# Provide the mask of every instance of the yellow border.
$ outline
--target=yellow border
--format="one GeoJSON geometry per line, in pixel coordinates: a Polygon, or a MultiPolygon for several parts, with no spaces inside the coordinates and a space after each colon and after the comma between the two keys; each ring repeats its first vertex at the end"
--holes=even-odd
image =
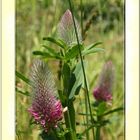
{"type": "Polygon", "coordinates": [[[130,1],[132,0],[127,0],[126,3],[126,28],[126,52],[126,87],[126,122],[126,140],[138,140],[139,138],[139,1],[137,0],[130,1]]]}
{"type": "Polygon", "coordinates": [[[15,5],[14,0],[3,0],[2,3],[2,140],[15,140],[15,98],[15,90],[14,86],[15,80],[15,74],[14,70],[15,64],[15,24],[15,5]]]}
{"type": "MultiPolygon", "coordinates": [[[[126,59],[126,114],[126,127],[125,125],[126,131],[126,140],[138,140],[139,138],[139,73],[138,75],[139,69],[138,71],[139,65],[139,36],[138,32],[139,30],[138,26],[139,16],[139,0],[127,0],[125,1],[126,5],[126,59]]],[[[15,65],[15,33],[15,1],[13,0],[3,0],[2,3],[2,140],[15,140],[15,93],[14,87],[15,77],[14,69],[15,65]]]]}
{"type": "MultiPolygon", "coordinates": [[[[2,78],[1,80],[2,74],[2,66],[1,68],[2,64],[1,66],[2,60],[2,56],[1,58],[2,53],[2,49],[0,46],[0,92],[1,94],[2,90],[2,78]]],[[[0,94],[0,135],[0,139],[3,139],[1,138],[2,132],[2,116],[1,118],[2,110],[1,106],[2,104],[1,105],[2,99],[2,95],[0,94]]],[[[2,22],[0,22],[0,45],[2,45],[1,41],[2,43],[2,27],[1,29],[2,25],[2,22]]],[[[1,20],[2,18],[2,13],[1,8],[2,10],[1,2],[0,0],[0,21],[3,21],[1,20]]]]}

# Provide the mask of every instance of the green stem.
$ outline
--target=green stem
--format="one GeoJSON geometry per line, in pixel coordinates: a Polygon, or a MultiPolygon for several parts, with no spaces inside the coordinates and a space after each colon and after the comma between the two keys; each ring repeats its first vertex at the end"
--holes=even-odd
{"type": "MultiPolygon", "coordinates": [[[[66,127],[68,129],[70,129],[70,122],[69,117],[67,112],[65,112],[64,115],[66,127]]],[[[65,136],[67,140],[71,140],[71,136],[69,131],[65,136]]]]}
{"type": "Polygon", "coordinates": [[[54,138],[59,140],[61,139],[57,136],[57,132],[54,128],[53,130],[53,135],[56,137],[54,138]]]}
{"type": "MultiPolygon", "coordinates": [[[[96,140],[100,140],[100,132],[101,126],[97,126],[96,129],[96,140]]],[[[101,117],[99,116],[97,116],[97,122],[101,122],[101,117]]]]}
{"type": "Polygon", "coordinates": [[[96,140],[100,140],[100,127],[99,125],[96,129],[96,140]]]}
{"type": "Polygon", "coordinates": [[[76,127],[75,116],[75,111],[73,101],[70,100],[68,104],[68,109],[70,118],[71,126],[74,131],[76,131],[76,127]]]}
{"type": "MultiPolygon", "coordinates": [[[[80,46],[78,35],[78,34],[75,21],[74,18],[73,11],[72,7],[71,2],[72,1],[68,0],[69,2],[70,9],[72,14],[73,23],[74,23],[75,32],[77,40],[78,46],[80,57],[82,67],[84,78],[84,79],[86,90],[85,89],[87,96],[88,102],[90,114],[91,119],[92,123],[94,123],[93,116],[92,118],[92,113],[91,109],[90,100],[89,96],[87,83],[86,78],[85,70],[83,60],[81,51],[80,46]]],[[[92,130],[93,134],[93,139],[94,137],[94,127],[92,130]]]]}
{"type": "Polygon", "coordinates": [[[73,104],[73,103],[72,101],[71,105],[70,105],[68,110],[69,118],[71,126],[70,126],[72,133],[71,131],[72,136],[72,140],[76,140],[76,130],[75,117],[75,112],[73,104]]]}
{"type": "Polygon", "coordinates": [[[65,140],[65,137],[63,136],[59,137],[58,134],[57,130],[55,129],[53,129],[53,133],[58,140],[65,140]]]}
{"type": "Polygon", "coordinates": [[[66,140],[76,140],[76,134],[74,130],[72,128],[70,116],[69,112],[69,108],[64,114],[66,126],[70,131],[70,132],[66,134],[66,140]]]}
{"type": "MultiPolygon", "coordinates": [[[[84,1],[80,0],[80,5],[81,19],[81,27],[82,39],[83,37],[83,2],[84,1]]],[[[88,107],[87,94],[85,94],[85,102],[86,114],[88,114],[88,107]]],[[[87,126],[86,124],[86,130],[89,126],[88,119],[88,115],[86,115],[86,122],[87,126]]],[[[86,139],[89,140],[89,131],[86,131],[86,139]]]]}
{"type": "MultiPolygon", "coordinates": [[[[87,126],[86,124],[86,128],[87,130],[89,126],[88,119],[88,114],[87,116],[88,112],[88,108],[87,95],[85,93],[85,102],[86,114],[86,122],[87,126]]],[[[86,131],[86,139],[89,140],[89,131],[86,131]]]]}
{"type": "Polygon", "coordinates": [[[83,2],[84,1],[80,0],[80,4],[81,16],[81,26],[82,38],[83,36],[83,2]]]}

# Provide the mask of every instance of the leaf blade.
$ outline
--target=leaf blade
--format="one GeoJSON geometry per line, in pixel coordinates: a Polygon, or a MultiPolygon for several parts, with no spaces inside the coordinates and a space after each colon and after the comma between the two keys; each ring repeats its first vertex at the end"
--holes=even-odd
{"type": "Polygon", "coordinates": [[[17,71],[16,72],[16,76],[23,81],[29,85],[31,85],[30,80],[23,75],[17,71]]]}
{"type": "MultiPolygon", "coordinates": [[[[78,45],[74,45],[76,46],[71,47],[68,51],[65,56],[65,59],[68,60],[72,59],[77,56],[78,56],[79,52],[79,50],[78,45]]],[[[80,48],[83,49],[83,45],[80,45],[80,48]]]]}
{"type": "Polygon", "coordinates": [[[55,39],[51,37],[44,37],[43,40],[46,40],[55,44],[64,49],[66,44],[61,40],[59,39],[55,39]]]}
{"type": "Polygon", "coordinates": [[[38,51],[33,51],[33,54],[36,55],[42,56],[46,58],[51,58],[60,59],[61,61],[62,57],[58,55],[52,55],[46,52],[38,51]]]}
{"type": "Polygon", "coordinates": [[[84,56],[88,54],[94,53],[102,51],[104,51],[104,49],[100,48],[93,48],[89,50],[84,50],[82,53],[83,57],[84,56]]]}
{"type": "Polygon", "coordinates": [[[16,87],[16,92],[17,92],[23,95],[30,96],[30,93],[28,91],[24,92],[20,90],[17,88],[16,87]]]}

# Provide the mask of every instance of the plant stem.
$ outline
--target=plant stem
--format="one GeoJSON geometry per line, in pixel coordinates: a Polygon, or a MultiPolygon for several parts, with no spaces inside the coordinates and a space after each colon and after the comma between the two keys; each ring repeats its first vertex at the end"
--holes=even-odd
{"type": "Polygon", "coordinates": [[[96,129],[96,140],[100,140],[100,127],[99,125],[96,129]]]}
{"type": "Polygon", "coordinates": [[[81,26],[82,38],[83,36],[83,0],[80,0],[80,4],[81,16],[81,26]]]}
{"type": "Polygon", "coordinates": [[[54,128],[53,131],[53,135],[56,137],[54,138],[60,140],[60,138],[58,138],[57,133],[57,132],[54,128]]]}
{"type": "MultiPolygon", "coordinates": [[[[100,132],[101,126],[97,126],[96,129],[96,140],[100,140],[100,132]]],[[[99,116],[97,116],[97,122],[100,122],[101,121],[101,117],[99,116]]]]}
{"type": "Polygon", "coordinates": [[[75,112],[73,104],[73,100],[72,103],[70,106],[68,110],[68,114],[70,123],[70,128],[72,132],[71,131],[72,139],[72,140],[76,140],[76,134],[75,121],[75,112]]]}
{"type": "MultiPolygon", "coordinates": [[[[86,78],[85,70],[83,60],[81,51],[80,46],[78,35],[76,27],[76,24],[74,18],[73,11],[72,7],[71,2],[72,1],[68,0],[69,2],[70,9],[72,14],[73,23],[74,23],[75,32],[77,40],[78,46],[80,57],[82,67],[84,78],[85,85],[86,89],[85,91],[86,91],[88,101],[90,114],[91,119],[92,123],[94,123],[93,116],[92,118],[92,113],[91,109],[90,100],[89,96],[87,83],[86,78]]],[[[94,137],[94,127],[92,130],[93,134],[93,139],[94,137]]]]}
{"type": "MultiPolygon", "coordinates": [[[[81,19],[81,27],[82,39],[83,37],[83,0],[80,0],[80,5],[81,19]]],[[[88,107],[87,94],[85,94],[85,104],[86,114],[88,114],[88,107]]],[[[86,115],[86,122],[87,126],[86,124],[86,130],[89,126],[88,119],[88,115],[86,115]]],[[[89,131],[86,131],[86,139],[89,140],[89,131]]]]}
{"type": "Polygon", "coordinates": [[[76,131],[76,127],[75,118],[75,112],[74,108],[73,101],[70,100],[68,104],[68,111],[70,119],[72,129],[75,131],[76,131]]]}
{"type": "MultiPolygon", "coordinates": [[[[85,102],[86,114],[86,122],[87,126],[86,124],[86,128],[87,130],[89,126],[88,119],[88,114],[87,116],[88,112],[88,106],[87,95],[85,93],[85,102]]],[[[86,131],[86,139],[89,140],[89,131],[86,131]]]]}
{"type": "Polygon", "coordinates": [[[72,128],[71,121],[69,112],[69,108],[65,113],[64,115],[65,119],[66,127],[71,130],[70,131],[67,135],[66,133],[66,139],[69,140],[76,140],[76,136],[75,131],[74,132],[72,128]]]}
{"type": "Polygon", "coordinates": [[[63,136],[59,137],[58,134],[57,130],[55,129],[53,129],[53,132],[55,136],[58,140],[65,140],[65,137],[63,136]]]}

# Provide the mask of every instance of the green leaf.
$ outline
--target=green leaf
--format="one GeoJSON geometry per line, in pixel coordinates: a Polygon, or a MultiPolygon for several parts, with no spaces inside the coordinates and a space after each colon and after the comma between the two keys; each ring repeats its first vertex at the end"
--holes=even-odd
{"type": "Polygon", "coordinates": [[[51,58],[60,59],[61,61],[62,57],[61,56],[57,54],[55,55],[50,54],[50,53],[39,51],[33,51],[34,56],[35,55],[39,55],[42,56],[46,58],[51,58]]]}
{"type": "Polygon", "coordinates": [[[64,105],[65,104],[66,96],[67,95],[63,94],[62,90],[58,90],[59,97],[61,101],[62,105],[64,105]]]}
{"type": "Polygon", "coordinates": [[[116,108],[105,113],[100,116],[105,116],[115,112],[122,111],[123,111],[124,108],[122,107],[118,107],[120,108],[116,108]]]}
{"type": "Polygon", "coordinates": [[[43,44],[42,45],[43,47],[48,50],[48,52],[52,54],[53,55],[57,55],[57,54],[54,49],[51,48],[43,44]]]}
{"type": "Polygon", "coordinates": [[[102,44],[102,42],[97,42],[97,43],[89,45],[90,46],[85,47],[85,50],[89,50],[94,48],[96,46],[102,44]]]}
{"type": "Polygon", "coordinates": [[[97,111],[97,115],[99,116],[105,112],[107,108],[106,105],[106,103],[104,102],[100,102],[102,103],[99,103],[97,111]]]}
{"type": "Polygon", "coordinates": [[[79,135],[81,136],[85,134],[87,133],[85,132],[87,132],[94,127],[98,127],[103,125],[95,124],[90,126],[79,135]]]}
{"type": "MultiPolygon", "coordinates": [[[[61,53],[56,52],[54,49],[52,49],[51,47],[46,46],[46,45],[42,44],[43,47],[46,49],[47,49],[49,54],[50,54],[51,56],[54,56],[55,58],[63,58],[61,56],[64,56],[62,55],[62,52],[61,53]]],[[[61,51],[62,51],[62,50],[61,51]]]]}
{"type": "Polygon", "coordinates": [[[16,76],[29,85],[31,85],[30,80],[23,75],[17,71],[16,72],[16,76]]]}
{"type": "Polygon", "coordinates": [[[53,57],[53,56],[46,52],[38,51],[33,51],[34,56],[35,55],[39,55],[47,57],[51,58],[49,57],[53,57]]]}
{"type": "MultiPolygon", "coordinates": [[[[79,50],[78,45],[74,45],[76,46],[71,47],[68,51],[65,56],[65,59],[68,60],[72,59],[77,56],[78,56],[79,52],[79,50]]],[[[83,45],[80,45],[80,49],[82,50],[83,49],[83,45]]]]}
{"type": "Polygon", "coordinates": [[[54,132],[48,133],[47,134],[44,130],[40,135],[42,139],[43,140],[57,140],[56,136],[57,135],[52,133],[54,132]]]}
{"type": "Polygon", "coordinates": [[[93,49],[88,49],[87,51],[87,49],[83,51],[82,52],[83,57],[84,56],[88,54],[94,53],[102,51],[104,51],[104,49],[100,48],[91,48],[93,49]]]}
{"type": "Polygon", "coordinates": [[[17,92],[27,96],[30,96],[30,93],[28,91],[24,92],[20,90],[17,88],[16,89],[17,92]]]}
{"type": "Polygon", "coordinates": [[[66,45],[63,41],[59,39],[55,39],[51,37],[44,37],[43,40],[46,40],[51,42],[55,44],[64,49],[66,46],[66,45]]]}
{"type": "Polygon", "coordinates": [[[70,77],[71,76],[70,69],[69,65],[66,63],[64,63],[62,71],[63,80],[64,90],[65,94],[68,94],[69,90],[68,92],[69,89],[70,77]]]}
{"type": "MultiPolygon", "coordinates": [[[[69,99],[72,99],[74,95],[77,95],[79,93],[80,89],[84,84],[84,79],[82,67],[81,62],[79,62],[76,66],[74,72],[73,73],[75,77],[75,79],[76,79],[74,84],[70,92],[69,99]]],[[[84,62],[84,67],[86,64],[84,60],[84,62]]]]}

